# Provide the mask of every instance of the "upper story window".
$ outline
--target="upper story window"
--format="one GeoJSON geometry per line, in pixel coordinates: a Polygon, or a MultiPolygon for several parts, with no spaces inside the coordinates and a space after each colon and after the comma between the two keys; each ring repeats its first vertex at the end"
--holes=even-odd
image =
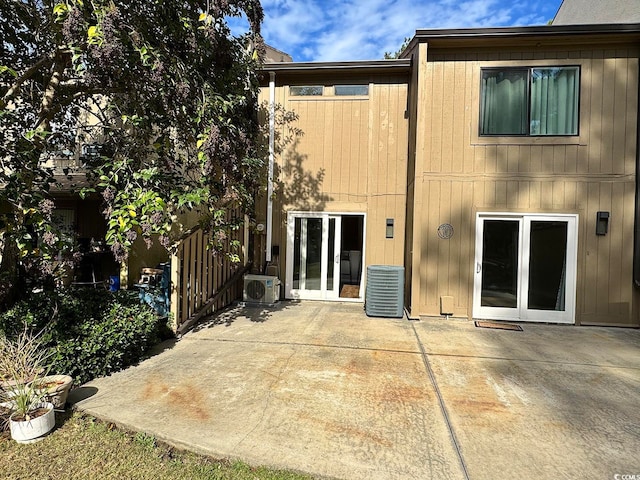
{"type": "Polygon", "coordinates": [[[565,67],[503,68],[489,68],[481,70],[480,115],[480,135],[539,136],[559,136],[578,135],[579,73],[579,66],[565,67]]]}
{"type": "Polygon", "coordinates": [[[369,85],[334,85],[334,94],[337,96],[364,96],[368,95],[369,91],[369,85]]]}
{"type": "Polygon", "coordinates": [[[289,86],[289,92],[291,96],[323,96],[323,85],[314,85],[312,86],[289,86]]]}

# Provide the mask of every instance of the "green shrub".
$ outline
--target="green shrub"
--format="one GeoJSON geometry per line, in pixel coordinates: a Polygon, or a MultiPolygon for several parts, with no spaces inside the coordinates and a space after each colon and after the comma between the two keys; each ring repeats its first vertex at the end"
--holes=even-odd
{"type": "Polygon", "coordinates": [[[166,323],[164,319],[159,319],[152,308],[140,302],[136,292],[121,291],[114,293],[91,289],[70,289],[34,294],[0,315],[0,329],[10,338],[24,330],[24,326],[35,332],[42,332],[42,339],[47,348],[51,350],[51,372],[72,375],[78,384],[99,376],[104,376],[136,363],[141,359],[151,346],[159,342],[166,333],[166,323]]]}

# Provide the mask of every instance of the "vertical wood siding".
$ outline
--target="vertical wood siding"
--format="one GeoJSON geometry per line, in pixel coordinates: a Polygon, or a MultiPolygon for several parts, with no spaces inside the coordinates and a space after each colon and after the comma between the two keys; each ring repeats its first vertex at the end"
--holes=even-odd
{"type": "MultiPolygon", "coordinates": [[[[365,97],[290,97],[288,80],[277,79],[276,102],[299,116],[293,126],[302,132],[277,159],[278,185],[275,196],[273,244],[280,246],[280,275],[285,273],[286,211],[312,211],[365,213],[367,217],[365,240],[366,257],[364,265],[375,264],[404,265],[404,237],[406,206],[407,151],[408,121],[404,116],[407,105],[407,79],[378,78],[361,80],[347,79],[348,83],[369,84],[369,95],[365,97]],[[394,239],[385,239],[386,218],[394,218],[394,239]]],[[[334,84],[344,84],[346,79],[322,79],[326,91],[334,84]]],[[[291,132],[285,128],[277,133],[282,137],[288,136],[291,132]]],[[[260,92],[263,99],[268,99],[268,86],[260,92]]]]}
{"type": "Polygon", "coordinates": [[[636,48],[607,50],[550,51],[544,54],[529,52],[481,53],[429,55],[425,75],[419,80],[430,100],[422,107],[425,116],[418,118],[416,164],[420,169],[415,180],[422,182],[422,197],[415,202],[427,207],[416,211],[414,241],[418,241],[420,263],[414,262],[413,289],[420,288],[419,294],[413,296],[412,312],[439,316],[439,298],[443,295],[453,295],[457,315],[471,316],[475,246],[475,213],[483,211],[570,213],[579,215],[577,304],[576,311],[577,322],[623,325],[637,324],[632,305],[640,299],[632,284],[632,274],[638,86],[638,52],[636,48]],[[548,64],[581,65],[580,134],[578,139],[523,138],[509,141],[478,136],[480,69],[487,66],[542,65],[548,64]],[[611,211],[608,236],[595,236],[596,211],[611,211]],[[449,222],[456,229],[453,238],[444,241],[437,236],[437,226],[449,222]]]}

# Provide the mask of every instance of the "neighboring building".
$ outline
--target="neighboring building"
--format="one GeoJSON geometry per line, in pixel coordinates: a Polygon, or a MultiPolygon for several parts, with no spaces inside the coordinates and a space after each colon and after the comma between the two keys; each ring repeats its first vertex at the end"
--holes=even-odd
{"type": "Polygon", "coordinates": [[[74,239],[82,256],[80,261],[64,280],[64,284],[107,286],[110,278],[116,276],[120,277],[120,285],[125,288],[133,286],[141,277],[140,271],[144,268],[155,267],[160,263],[169,261],[169,254],[156,240],[148,249],[142,239],[137,239],[125,264],[118,264],[104,240],[107,230],[107,221],[103,214],[104,204],[101,195],[93,193],[81,198],[77,191],[82,187],[87,187],[86,170],[93,167],[97,155],[96,144],[79,144],[79,152],[58,157],[49,161],[48,166],[54,169],[56,183],[52,186],[50,193],[55,203],[53,218],[62,231],[74,239]]]}
{"type": "MultiPolygon", "coordinates": [[[[103,203],[100,195],[94,194],[81,199],[79,195],[72,192],[81,186],[86,186],[86,169],[93,166],[100,154],[100,142],[79,144],[77,152],[68,152],[48,161],[48,166],[55,170],[57,183],[51,192],[56,204],[55,218],[65,231],[76,238],[83,253],[87,253],[86,267],[76,268],[66,281],[70,283],[88,284],[107,282],[111,276],[120,276],[120,285],[126,288],[134,286],[141,278],[143,269],[153,268],[170,260],[170,253],[155,240],[149,249],[141,238],[137,239],[129,257],[124,265],[119,265],[115,260],[104,240],[107,229],[107,221],[102,213],[103,203]]],[[[265,44],[265,62],[292,62],[292,57],[286,53],[265,44]]],[[[173,227],[178,231],[186,233],[198,225],[198,217],[194,214],[188,214],[180,217],[173,227]]]]}
{"type": "Polygon", "coordinates": [[[634,23],[640,22],[640,0],[563,0],[561,5],[552,21],[553,25],[584,24],[607,24],[634,23]]]}
{"type": "Polygon", "coordinates": [[[265,57],[264,61],[267,63],[289,62],[293,61],[292,57],[288,54],[265,44],[265,57]]]}
{"type": "Polygon", "coordinates": [[[275,160],[273,219],[261,212],[256,221],[267,224],[267,236],[257,234],[256,243],[276,267],[271,269],[283,279],[285,297],[336,300],[357,297],[363,301],[367,265],[405,266],[405,305],[412,317],[450,313],[460,317],[560,323],[640,326],[640,253],[634,239],[639,224],[637,208],[638,116],[640,24],[437,30],[419,30],[399,60],[327,63],[269,63],[264,66],[263,100],[271,99],[299,116],[294,125],[303,135],[288,127],[275,126],[274,138],[284,138],[293,133],[293,141],[275,160]]]}

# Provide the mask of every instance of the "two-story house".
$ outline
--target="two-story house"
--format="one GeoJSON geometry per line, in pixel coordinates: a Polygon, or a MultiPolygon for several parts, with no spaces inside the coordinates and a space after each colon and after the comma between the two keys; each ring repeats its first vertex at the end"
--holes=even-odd
{"type": "Polygon", "coordinates": [[[273,151],[273,196],[257,219],[267,227],[256,243],[283,280],[285,298],[363,301],[368,265],[397,265],[405,268],[405,306],[411,316],[451,314],[460,317],[577,324],[640,326],[640,247],[638,241],[638,113],[640,24],[433,30],[418,30],[399,60],[316,63],[267,63],[264,67],[263,100],[298,114],[295,123],[273,123],[273,138],[292,137],[283,152],[273,151]]]}

